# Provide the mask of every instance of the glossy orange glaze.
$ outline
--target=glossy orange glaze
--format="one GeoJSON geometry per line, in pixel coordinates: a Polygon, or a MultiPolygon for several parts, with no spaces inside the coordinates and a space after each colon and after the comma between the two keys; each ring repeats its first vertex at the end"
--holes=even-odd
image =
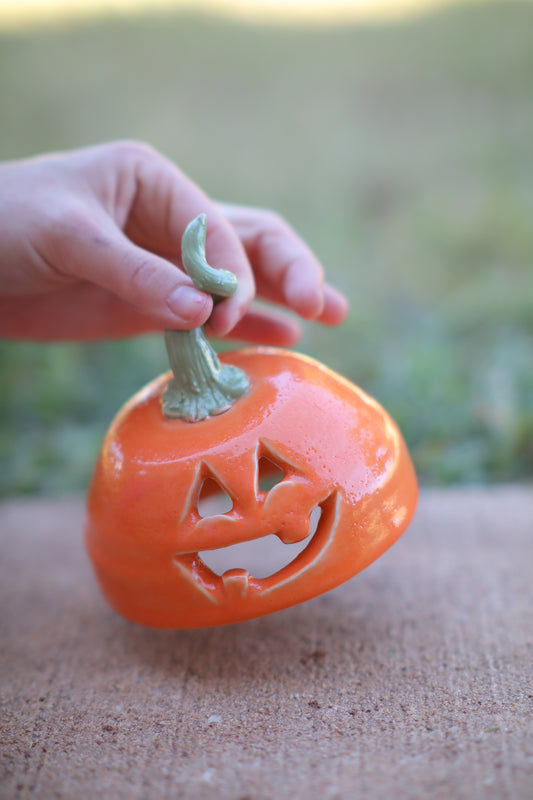
{"type": "Polygon", "coordinates": [[[86,544],[105,597],[118,612],[135,622],[157,627],[185,628],[227,624],[270,613],[311,598],[342,583],[371,563],[402,534],[413,516],[417,499],[417,481],[409,455],[395,423],[376,402],[350,382],[310,358],[271,348],[252,348],[225,354],[220,359],[244,369],[251,382],[251,390],[222,415],[194,423],[164,419],[159,400],[171,374],[161,376],[135,395],[118,414],[104,440],[89,492],[86,544]],[[206,567],[197,553],[274,534],[287,544],[308,537],[311,513],[318,506],[322,510],[317,530],[305,550],[291,563],[270,577],[258,579],[241,569],[229,570],[220,577],[206,567]],[[210,477],[231,497],[233,507],[228,513],[201,517],[198,507],[201,488],[210,477]],[[268,491],[260,491],[257,464],[266,457],[284,471],[283,479],[268,491]]]}

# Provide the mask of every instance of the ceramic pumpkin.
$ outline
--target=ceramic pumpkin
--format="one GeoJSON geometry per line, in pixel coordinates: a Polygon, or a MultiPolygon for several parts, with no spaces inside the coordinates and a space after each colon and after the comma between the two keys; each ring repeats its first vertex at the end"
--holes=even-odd
{"type": "MultiPolygon", "coordinates": [[[[350,382],[309,357],[276,348],[252,347],[216,356],[200,331],[166,332],[172,372],[154,380],[131,399],[117,415],[104,440],[89,491],[86,544],[104,595],[118,612],[133,621],[154,627],[183,628],[226,624],[264,615],[306,600],[343,583],[372,562],[397,540],[413,517],[418,487],[410,457],[396,425],[379,404],[350,382]],[[208,555],[219,549],[273,535],[287,546],[303,542],[307,544],[292,561],[274,574],[254,575],[237,563],[219,575],[206,564],[208,555]],[[225,508],[209,499],[219,492],[227,499],[225,508]]],[[[204,259],[205,217],[192,222],[183,237],[183,264],[198,286],[225,297],[236,288],[232,274],[210,269],[204,259]]]]}

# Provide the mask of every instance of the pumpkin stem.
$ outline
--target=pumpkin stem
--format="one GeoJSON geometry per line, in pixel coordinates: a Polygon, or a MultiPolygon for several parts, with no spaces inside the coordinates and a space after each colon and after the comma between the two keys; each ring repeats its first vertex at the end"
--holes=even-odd
{"type": "MultiPolygon", "coordinates": [[[[230,408],[236,400],[249,389],[249,380],[243,371],[234,366],[222,364],[207,339],[203,326],[192,330],[165,330],[165,341],[173,376],[162,397],[163,414],[168,418],[178,418],[191,423],[222,413],[230,408]]],[[[183,266],[197,288],[210,293],[215,302],[234,293],[237,287],[237,278],[230,271],[213,269],[205,260],[206,217],[203,213],[189,223],[182,237],[182,258],[183,266]]]]}

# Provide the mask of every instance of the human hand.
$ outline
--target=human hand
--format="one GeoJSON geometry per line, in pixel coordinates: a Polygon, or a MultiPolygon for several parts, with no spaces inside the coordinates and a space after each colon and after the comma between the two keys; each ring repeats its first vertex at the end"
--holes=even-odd
{"type": "Polygon", "coordinates": [[[306,246],[279,216],[264,210],[215,203],[170,162],[147,146],[126,141],[0,165],[0,335],[9,338],[41,340],[82,340],[128,336],[162,328],[191,329],[206,323],[214,336],[230,335],[245,341],[277,345],[292,345],[300,335],[298,323],[275,311],[250,308],[255,295],[290,310],[305,319],[336,325],[346,316],[347,304],[343,295],[323,281],[322,268],[306,246]],[[207,216],[206,258],[213,267],[231,270],[238,279],[237,293],[213,307],[211,297],[196,289],[180,265],[180,238],[188,222],[202,212],[207,216]]]}

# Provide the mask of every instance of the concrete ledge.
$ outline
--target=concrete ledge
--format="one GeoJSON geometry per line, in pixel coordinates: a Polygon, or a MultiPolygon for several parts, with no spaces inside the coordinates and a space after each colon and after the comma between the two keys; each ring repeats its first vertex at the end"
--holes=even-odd
{"type": "Polygon", "coordinates": [[[325,596],[273,616],[224,628],[182,632],[147,630],[124,621],[107,608],[99,594],[82,546],[83,503],[79,498],[14,500],[0,504],[1,797],[78,800],[146,798],[256,800],[278,799],[383,800],[506,798],[529,800],[533,795],[533,490],[516,487],[488,489],[424,491],[413,526],[395,546],[361,575],[325,596]]]}

